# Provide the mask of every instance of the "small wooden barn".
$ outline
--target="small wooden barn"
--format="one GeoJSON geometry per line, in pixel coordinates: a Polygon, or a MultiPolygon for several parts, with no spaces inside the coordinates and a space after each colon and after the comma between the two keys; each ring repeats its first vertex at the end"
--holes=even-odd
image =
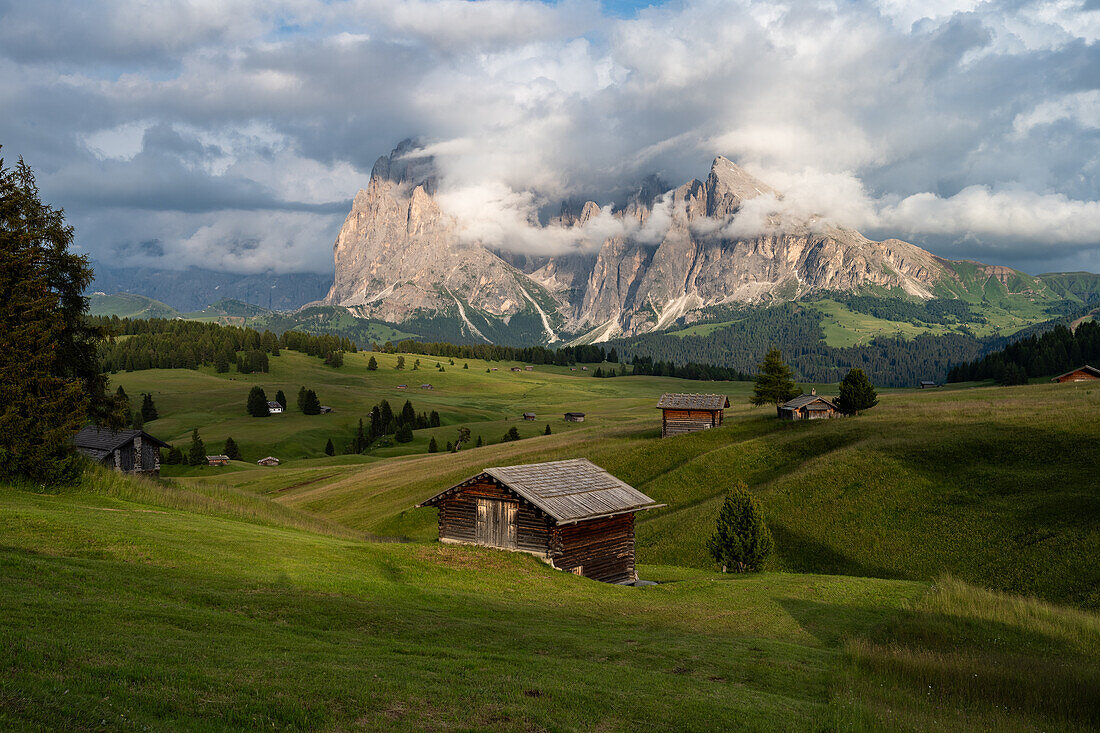
{"type": "Polygon", "coordinates": [[[584,422],[585,418],[585,413],[581,412],[568,412],[564,414],[564,420],[571,422],[584,422]]]}
{"type": "Polygon", "coordinates": [[[650,498],[584,458],[543,463],[489,468],[447,489],[418,505],[439,508],[439,537],[442,542],[474,544],[531,553],[549,562],[553,567],[604,582],[636,583],[634,525],[634,513],[660,506],[650,498]]]}
{"type": "Polygon", "coordinates": [[[1100,379],[1100,370],[1087,364],[1083,366],[1052,378],[1051,382],[1062,383],[1079,382],[1096,380],[1100,379]]]}
{"type": "Polygon", "coordinates": [[[276,401],[268,401],[267,403],[268,409],[270,414],[280,414],[284,412],[284,408],[282,404],[276,401]]]}
{"type": "Polygon", "coordinates": [[[524,421],[535,421],[537,418],[537,414],[533,412],[524,412],[522,416],[524,421]]]}
{"type": "Polygon", "coordinates": [[[939,386],[936,382],[928,380],[921,380],[919,383],[919,389],[926,389],[935,388],[939,386]]]}
{"type": "Polygon", "coordinates": [[[719,426],[723,423],[724,409],[730,405],[727,395],[703,394],[665,393],[659,400],[657,408],[662,410],[662,438],[719,426]]]}
{"type": "Polygon", "coordinates": [[[272,456],[268,456],[258,460],[256,464],[263,466],[278,466],[280,463],[280,459],[272,456]]]}
{"type": "Polygon", "coordinates": [[[778,414],[781,419],[793,420],[806,419],[824,419],[836,417],[840,414],[835,404],[829,400],[812,393],[800,395],[778,407],[778,414]]]}
{"type": "Polygon", "coordinates": [[[117,431],[94,426],[88,426],[79,431],[72,441],[76,450],[91,459],[115,470],[126,472],[159,474],[160,466],[160,448],[170,448],[168,444],[150,435],[142,430],[121,430],[117,431]]]}
{"type": "Polygon", "coordinates": [[[225,466],[229,465],[230,459],[227,455],[206,455],[206,461],[208,466],[225,466]]]}

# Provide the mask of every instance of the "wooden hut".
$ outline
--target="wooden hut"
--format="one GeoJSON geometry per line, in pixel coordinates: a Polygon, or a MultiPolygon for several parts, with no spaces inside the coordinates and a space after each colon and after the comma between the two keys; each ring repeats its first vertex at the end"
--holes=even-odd
{"type": "Polygon", "coordinates": [[[657,408],[662,410],[662,438],[719,426],[723,423],[724,409],[730,405],[727,395],[707,394],[665,393],[659,400],[657,408]]]}
{"type": "Polygon", "coordinates": [[[160,467],[160,448],[170,448],[168,444],[150,435],[142,430],[121,430],[117,431],[94,426],[88,426],[79,431],[72,441],[76,450],[94,461],[118,471],[125,472],[158,474],[160,467]]]}
{"type": "Polygon", "coordinates": [[[284,408],[282,404],[276,401],[268,401],[267,403],[268,409],[270,414],[280,414],[284,412],[284,408]]]}
{"type": "Polygon", "coordinates": [[[1100,370],[1087,364],[1083,366],[1052,378],[1051,382],[1062,383],[1089,381],[1100,379],[1100,370]]]}
{"type": "Polygon", "coordinates": [[[526,412],[522,414],[523,421],[536,421],[537,417],[536,413],[532,412],[526,412]]]}
{"type": "Polygon", "coordinates": [[[207,455],[205,458],[208,466],[225,466],[229,465],[230,459],[227,455],[207,455]]]}
{"type": "Polygon", "coordinates": [[[800,395],[778,407],[778,414],[781,419],[793,420],[806,419],[823,419],[836,417],[840,414],[835,404],[829,400],[812,393],[800,395]]]}
{"type": "Polygon", "coordinates": [[[256,464],[263,466],[278,466],[280,463],[280,459],[272,456],[268,456],[258,460],[256,464]]]}
{"type": "Polygon", "coordinates": [[[442,542],[474,544],[531,553],[549,562],[553,567],[597,580],[616,583],[636,583],[634,527],[634,513],[661,506],[645,495],[583,458],[545,463],[489,468],[447,489],[418,505],[439,508],[439,537],[442,542]]]}
{"type": "Polygon", "coordinates": [[[585,413],[581,412],[568,412],[564,414],[564,420],[571,422],[584,422],[585,418],[585,413]]]}

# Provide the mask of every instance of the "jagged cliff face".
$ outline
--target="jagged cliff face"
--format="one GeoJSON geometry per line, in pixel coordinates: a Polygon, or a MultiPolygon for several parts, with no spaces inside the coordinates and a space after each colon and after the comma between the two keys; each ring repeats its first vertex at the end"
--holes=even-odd
{"type": "MultiPolygon", "coordinates": [[[[898,289],[929,298],[938,284],[956,277],[950,263],[902,240],[870,241],[854,230],[770,219],[760,232],[747,236],[729,229],[747,201],[764,196],[779,199],[782,195],[722,157],[716,158],[705,183],[695,179],[671,191],[650,177],[624,207],[609,213],[623,224],[622,234],[607,238],[597,250],[547,258],[496,252],[459,238],[457,223],[434,202],[435,183],[431,159],[410,157],[411,145],[405,142],[389,156],[377,160],[367,189],[359,191],[334,247],[336,277],[325,303],[346,306],[359,315],[400,323],[416,315],[439,314],[459,319],[468,336],[488,340],[475,324],[489,318],[505,323],[522,312],[534,320],[543,341],[553,341],[562,333],[600,340],[665,328],[696,309],[712,305],[794,299],[818,291],[853,291],[871,285],[898,289]]],[[[576,229],[579,235],[592,219],[605,214],[594,202],[566,205],[550,226],[576,229]]]]}

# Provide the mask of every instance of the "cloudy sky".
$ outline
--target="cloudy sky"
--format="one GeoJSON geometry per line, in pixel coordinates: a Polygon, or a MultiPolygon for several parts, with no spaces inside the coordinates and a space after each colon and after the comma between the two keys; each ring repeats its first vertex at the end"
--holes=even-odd
{"type": "Polygon", "coordinates": [[[417,136],[438,156],[445,191],[467,204],[465,215],[489,222],[528,217],[567,196],[612,201],[625,186],[654,171],[672,184],[706,176],[712,157],[725,154],[808,209],[877,237],[900,236],[945,256],[974,258],[1033,271],[1100,269],[1100,0],[770,2],[694,0],[667,3],[416,0],[85,0],[0,0],[0,154],[10,162],[21,154],[36,171],[44,197],[67,210],[80,247],[104,261],[216,266],[233,271],[331,271],[331,244],[356,190],[366,185],[373,161],[405,137],[417,136]]]}

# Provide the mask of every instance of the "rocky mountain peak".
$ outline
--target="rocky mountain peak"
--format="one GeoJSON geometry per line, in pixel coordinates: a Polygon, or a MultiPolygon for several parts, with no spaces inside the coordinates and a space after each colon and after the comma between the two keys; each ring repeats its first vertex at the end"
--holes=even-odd
{"type": "Polygon", "coordinates": [[[407,138],[399,143],[388,156],[382,156],[377,159],[372,169],[371,180],[381,180],[403,185],[414,184],[423,186],[430,195],[436,191],[436,170],[434,156],[418,154],[421,146],[415,139],[407,138]]]}
{"type": "Polygon", "coordinates": [[[737,211],[743,201],[767,194],[779,196],[778,192],[723,156],[717,156],[713,161],[706,185],[707,193],[707,217],[728,217],[737,211]]]}

